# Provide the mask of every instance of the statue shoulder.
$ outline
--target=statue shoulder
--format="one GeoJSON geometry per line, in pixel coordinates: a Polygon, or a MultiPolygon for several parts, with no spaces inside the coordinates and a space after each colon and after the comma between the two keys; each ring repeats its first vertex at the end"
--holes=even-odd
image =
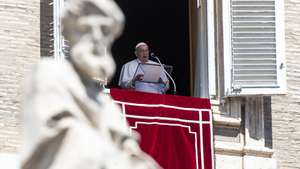
{"type": "Polygon", "coordinates": [[[69,62],[64,60],[58,61],[57,61],[53,59],[42,59],[33,69],[31,75],[35,80],[38,80],[38,82],[43,81],[62,81],[67,79],[65,78],[69,79],[73,76],[77,76],[77,74],[73,67],[69,62]]]}
{"type": "Polygon", "coordinates": [[[51,89],[57,89],[68,88],[68,90],[78,90],[83,88],[83,86],[80,80],[79,76],[71,64],[67,61],[62,60],[60,61],[56,61],[52,59],[43,59],[36,65],[35,65],[32,71],[28,76],[25,81],[25,88],[33,88],[46,90],[50,88],[51,89]]]}

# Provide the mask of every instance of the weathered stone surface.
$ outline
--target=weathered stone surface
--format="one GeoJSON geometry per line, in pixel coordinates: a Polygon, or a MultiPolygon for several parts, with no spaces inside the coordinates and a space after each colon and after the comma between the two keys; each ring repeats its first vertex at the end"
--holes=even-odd
{"type": "Polygon", "coordinates": [[[300,156],[300,127],[299,123],[300,119],[300,54],[300,22],[299,18],[300,14],[300,5],[299,1],[291,0],[285,0],[285,35],[286,47],[285,51],[287,72],[287,83],[288,91],[287,95],[272,97],[272,114],[273,148],[275,151],[275,157],[278,164],[278,168],[287,169],[294,169],[299,168],[300,164],[299,158],[300,156]]]}
{"type": "Polygon", "coordinates": [[[20,143],[20,121],[18,117],[20,110],[21,84],[25,74],[30,68],[32,64],[36,63],[40,56],[40,0],[16,0],[12,1],[8,0],[1,0],[0,3],[0,46],[0,152],[16,152],[20,143]]]}

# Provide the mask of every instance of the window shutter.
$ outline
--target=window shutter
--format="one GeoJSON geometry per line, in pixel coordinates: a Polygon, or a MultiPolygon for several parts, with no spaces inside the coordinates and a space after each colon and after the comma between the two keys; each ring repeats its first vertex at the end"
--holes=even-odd
{"type": "Polygon", "coordinates": [[[65,40],[62,34],[61,17],[61,13],[63,8],[64,2],[64,0],[53,0],[53,27],[54,41],[53,39],[54,47],[54,58],[58,60],[65,58],[65,50],[66,46],[65,44],[65,40]]]}
{"type": "Polygon", "coordinates": [[[226,92],[231,91],[226,95],[255,94],[278,94],[284,92],[283,79],[279,78],[285,78],[283,57],[284,58],[282,50],[283,48],[284,36],[282,26],[283,22],[278,14],[284,8],[279,8],[278,0],[231,0],[230,9],[230,30],[231,28],[230,35],[231,53],[229,59],[231,59],[230,82],[231,80],[230,89],[226,92]]]}

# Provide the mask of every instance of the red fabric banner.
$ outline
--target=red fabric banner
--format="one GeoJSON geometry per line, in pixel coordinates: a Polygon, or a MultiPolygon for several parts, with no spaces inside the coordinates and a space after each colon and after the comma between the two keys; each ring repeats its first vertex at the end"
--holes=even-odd
{"type": "Polygon", "coordinates": [[[165,169],[213,169],[214,162],[213,153],[212,116],[209,99],[194,98],[184,96],[164,95],[114,89],[110,89],[110,93],[116,103],[122,106],[123,113],[126,118],[131,128],[139,132],[141,136],[141,148],[150,155],[165,169]]]}

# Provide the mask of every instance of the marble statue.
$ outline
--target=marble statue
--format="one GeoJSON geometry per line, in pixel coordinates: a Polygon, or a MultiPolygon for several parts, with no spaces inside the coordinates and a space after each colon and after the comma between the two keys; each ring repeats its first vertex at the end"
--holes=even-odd
{"type": "Polygon", "coordinates": [[[98,79],[105,81],[113,76],[115,69],[115,64],[110,52],[111,44],[120,34],[123,28],[124,16],[113,0],[66,0],[62,16],[63,34],[69,41],[70,49],[70,56],[65,60],[59,62],[48,59],[44,59],[34,68],[32,73],[28,78],[24,85],[24,90],[22,106],[23,134],[23,138],[21,157],[21,169],[155,169],[160,168],[152,158],[144,153],[139,147],[137,143],[138,138],[135,134],[131,135],[126,120],[122,117],[120,108],[114,104],[110,96],[102,92],[96,84],[94,79],[98,79]]]}

